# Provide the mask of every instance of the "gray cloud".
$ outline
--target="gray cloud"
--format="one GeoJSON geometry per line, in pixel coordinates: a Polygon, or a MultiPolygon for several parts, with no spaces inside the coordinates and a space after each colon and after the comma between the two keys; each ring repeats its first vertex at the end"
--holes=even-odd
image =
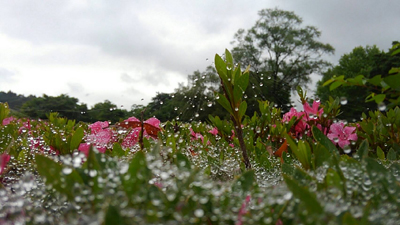
{"type": "MultiPolygon", "coordinates": [[[[355,47],[375,44],[384,50],[390,47],[392,41],[399,38],[397,29],[400,19],[400,15],[397,11],[400,7],[400,1],[396,0],[375,1],[371,0],[358,1],[352,0],[309,0],[305,1],[291,0],[283,0],[278,3],[262,0],[234,2],[228,0],[214,1],[187,1],[183,0],[169,1],[147,1],[143,0],[133,1],[96,1],[92,3],[76,0],[52,2],[23,0],[19,1],[5,0],[0,5],[0,35],[26,41],[33,45],[36,49],[50,45],[54,45],[56,49],[31,59],[30,63],[44,65],[87,65],[96,67],[96,56],[104,56],[100,62],[105,58],[120,62],[121,65],[114,65],[115,74],[120,74],[116,79],[135,87],[135,85],[148,86],[153,96],[159,87],[167,85],[176,87],[175,80],[186,81],[186,76],[196,70],[203,70],[211,63],[215,53],[221,53],[225,48],[229,48],[235,32],[240,28],[248,29],[252,27],[258,18],[257,12],[262,9],[278,7],[285,10],[293,11],[304,19],[304,24],[316,26],[322,32],[321,41],[330,44],[336,48],[336,55],[327,57],[332,63],[336,63],[340,56],[351,51],[355,47]],[[67,49],[57,50],[57,46],[63,46],[67,49]],[[80,46],[69,51],[69,46],[80,46]],[[177,77],[171,79],[172,74],[177,77]]],[[[15,75],[6,74],[0,70],[0,80],[12,79],[15,75]]],[[[76,86],[76,82],[70,82],[69,87],[72,91],[81,91],[80,87],[76,86]]],[[[81,87],[87,90],[85,83],[81,87]]],[[[115,99],[123,97],[115,95],[115,99]]],[[[114,92],[108,94],[114,97],[114,92]]],[[[124,99],[129,94],[123,94],[124,99]]],[[[3,52],[0,56],[7,55],[3,52]]],[[[148,93],[140,93],[147,96],[148,93]]]]}

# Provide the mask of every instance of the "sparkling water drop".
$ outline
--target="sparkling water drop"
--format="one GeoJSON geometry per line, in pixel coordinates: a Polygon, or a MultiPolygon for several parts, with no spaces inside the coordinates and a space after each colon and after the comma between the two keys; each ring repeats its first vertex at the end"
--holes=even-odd
{"type": "Polygon", "coordinates": [[[340,98],[340,102],[342,105],[346,105],[348,102],[347,98],[343,96],[343,97],[340,98]]]}
{"type": "Polygon", "coordinates": [[[204,213],[205,212],[201,209],[196,209],[194,212],[194,214],[195,216],[201,218],[199,217],[203,217],[204,213]]]}
{"type": "Polygon", "coordinates": [[[66,175],[73,173],[72,172],[72,168],[68,167],[64,167],[62,170],[62,172],[66,175]]]}
{"type": "Polygon", "coordinates": [[[351,153],[351,149],[349,145],[346,145],[343,150],[344,152],[344,153],[348,154],[351,153]]]}
{"type": "Polygon", "coordinates": [[[378,109],[381,111],[385,111],[386,109],[386,107],[385,103],[382,102],[378,104],[378,109]]]}
{"type": "Polygon", "coordinates": [[[212,102],[210,100],[207,104],[208,107],[212,107],[212,102]]]}

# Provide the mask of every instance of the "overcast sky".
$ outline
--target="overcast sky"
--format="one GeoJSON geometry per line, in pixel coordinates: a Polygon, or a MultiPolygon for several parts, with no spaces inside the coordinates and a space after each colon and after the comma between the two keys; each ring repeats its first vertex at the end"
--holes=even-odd
{"type": "Polygon", "coordinates": [[[128,109],[133,104],[147,104],[157,92],[173,92],[179,82],[186,83],[188,74],[192,74],[196,70],[204,71],[206,67],[212,63],[215,53],[222,53],[225,48],[230,48],[234,33],[241,28],[248,29],[252,27],[258,18],[258,11],[267,8],[277,8],[293,11],[303,19],[305,25],[314,25],[323,33],[319,41],[330,44],[336,49],[335,55],[325,58],[335,65],[342,54],[350,52],[356,46],[376,45],[387,52],[393,40],[400,40],[400,0],[283,0],[279,1],[197,0],[167,0],[97,1],[75,0],[65,1],[0,0],[0,91],[12,91],[18,94],[42,96],[43,93],[53,96],[64,94],[77,98],[90,107],[107,99],[116,104],[128,109]]]}

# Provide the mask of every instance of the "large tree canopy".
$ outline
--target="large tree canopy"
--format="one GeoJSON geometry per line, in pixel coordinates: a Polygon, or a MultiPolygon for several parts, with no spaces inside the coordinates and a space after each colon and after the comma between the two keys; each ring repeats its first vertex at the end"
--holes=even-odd
{"type": "Polygon", "coordinates": [[[317,88],[316,95],[319,96],[322,101],[328,101],[329,96],[342,98],[345,99],[346,104],[342,106],[342,114],[338,118],[350,120],[354,119],[358,120],[363,112],[377,109],[377,105],[373,102],[365,103],[365,99],[369,95],[371,91],[375,91],[373,87],[369,88],[354,86],[343,86],[330,92],[329,86],[323,86],[323,84],[334,76],[339,76],[343,75],[345,79],[353,78],[359,75],[362,75],[367,78],[371,78],[378,74],[384,77],[388,76],[389,72],[392,67],[400,67],[400,56],[392,56],[392,52],[390,51],[386,53],[375,46],[370,46],[362,47],[360,46],[355,48],[349,53],[342,56],[339,61],[339,64],[323,74],[323,78],[317,83],[317,88]]]}
{"type": "Polygon", "coordinates": [[[309,75],[313,73],[321,73],[329,63],[320,58],[325,53],[333,53],[334,49],[331,45],[322,43],[317,40],[322,33],[315,27],[311,26],[302,26],[302,19],[293,12],[276,9],[264,9],[259,12],[260,18],[252,28],[246,31],[241,29],[235,34],[233,42],[234,46],[232,53],[236,61],[244,65],[251,65],[252,71],[268,71],[272,80],[272,85],[269,91],[271,96],[276,94],[280,85],[277,83],[282,83],[294,90],[297,85],[304,85],[310,81],[309,75]]]}

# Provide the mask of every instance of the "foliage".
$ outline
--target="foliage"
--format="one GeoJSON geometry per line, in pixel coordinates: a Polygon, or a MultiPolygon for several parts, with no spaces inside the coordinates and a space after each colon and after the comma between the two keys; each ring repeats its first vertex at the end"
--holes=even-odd
{"type": "Polygon", "coordinates": [[[297,85],[303,85],[309,82],[309,74],[321,72],[329,63],[321,59],[322,54],[327,53],[333,53],[334,49],[331,45],[322,43],[317,40],[322,33],[315,27],[311,26],[302,26],[302,19],[293,12],[276,9],[264,9],[259,12],[260,19],[255,24],[252,28],[248,30],[240,29],[235,35],[234,47],[232,51],[233,57],[240,63],[244,65],[251,65],[253,71],[268,71],[272,81],[272,87],[269,91],[269,95],[274,95],[280,91],[279,86],[280,82],[294,90],[297,85]]]}
{"type": "Polygon", "coordinates": [[[127,116],[127,114],[126,110],[119,109],[116,105],[107,100],[103,101],[105,102],[95,104],[87,113],[89,118],[89,122],[101,121],[108,120],[114,123],[119,121],[127,116]]]}
{"type": "Polygon", "coordinates": [[[366,87],[358,86],[347,86],[342,88],[331,90],[328,86],[324,86],[323,84],[336,76],[344,75],[344,78],[351,78],[356,80],[360,80],[362,79],[361,75],[368,79],[380,74],[386,77],[392,67],[400,66],[400,57],[391,57],[391,51],[385,53],[375,46],[370,46],[362,47],[361,46],[353,49],[351,53],[346,54],[341,57],[337,66],[323,74],[323,78],[317,83],[317,89],[316,94],[323,102],[327,101],[330,96],[341,98],[343,103],[343,112],[338,118],[346,119],[350,121],[356,119],[358,120],[363,112],[365,113],[369,110],[376,109],[376,103],[372,102],[364,103],[371,90],[371,86],[366,87]]]}
{"type": "MultiPolygon", "coordinates": [[[[370,77],[362,75],[359,75],[353,78],[347,78],[346,80],[344,75],[332,77],[323,84],[325,86],[329,85],[329,90],[334,90],[340,87],[359,87],[363,88],[367,90],[369,94],[365,98],[365,102],[374,102],[378,105],[378,109],[383,111],[387,108],[392,108],[395,106],[400,105],[400,68],[396,67],[392,67],[387,73],[377,75],[370,77]]],[[[398,58],[400,43],[395,43],[391,50],[388,54],[390,54],[392,59],[398,58]]],[[[395,65],[400,66],[400,63],[395,65]]]]}
{"type": "Polygon", "coordinates": [[[246,168],[252,168],[247,154],[246,146],[243,139],[242,124],[242,120],[245,114],[247,109],[247,102],[242,100],[245,91],[248,85],[249,81],[249,73],[248,73],[250,66],[242,73],[241,69],[240,64],[235,65],[231,53],[227,50],[225,50],[226,62],[216,53],[215,60],[215,66],[219,76],[221,80],[221,85],[223,90],[223,94],[219,93],[216,93],[218,103],[224,107],[224,109],[228,111],[231,116],[231,119],[234,125],[235,134],[237,135],[242,153],[243,158],[246,168]]]}
{"type": "Polygon", "coordinates": [[[0,102],[6,102],[9,104],[10,108],[14,110],[19,111],[22,106],[25,102],[30,100],[34,98],[35,97],[31,95],[26,97],[23,95],[19,95],[10,91],[6,92],[0,91],[0,102]]]}

